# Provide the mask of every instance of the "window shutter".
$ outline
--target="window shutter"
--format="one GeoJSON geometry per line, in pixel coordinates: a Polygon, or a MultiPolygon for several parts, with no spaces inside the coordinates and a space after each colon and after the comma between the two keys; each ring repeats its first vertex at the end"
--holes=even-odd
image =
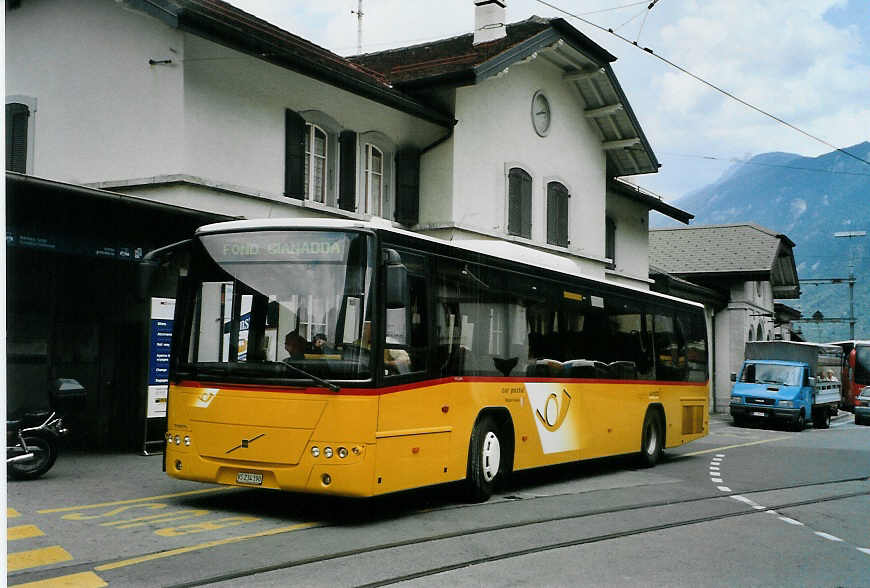
{"type": "Polygon", "coordinates": [[[11,103],[6,105],[6,170],[26,174],[27,143],[29,111],[28,106],[18,103],[11,103]]]}
{"type": "Polygon", "coordinates": [[[519,168],[512,168],[508,175],[508,234],[531,238],[531,177],[523,170],[519,168]]]}
{"type": "Polygon", "coordinates": [[[521,236],[527,238],[531,238],[531,226],[532,222],[531,215],[532,211],[531,196],[531,177],[526,174],[522,179],[522,187],[521,192],[522,198],[521,202],[522,210],[522,229],[521,236]]]}
{"type": "Polygon", "coordinates": [[[606,224],[605,249],[605,256],[613,261],[608,262],[607,266],[610,270],[615,268],[615,254],[616,224],[610,217],[606,217],[606,224]]]}
{"type": "Polygon", "coordinates": [[[419,209],[420,199],[419,178],[420,156],[419,150],[413,147],[399,149],[396,155],[396,201],[395,220],[402,224],[410,226],[417,224],[419,220],[419,209]]]}
{"type": "Polygon", "coordinates": [[[566,247],[570,244],[568,233],[569,207],[569,202],[570,194],[565,190],[561,193],[558,211],[558,217],[557,221],[559,229],[559,245],[566,247]]]}
{"type": "Polygon", "coordinates": [[[285,113],[285,196],[297,199],[304,199],[305,195],[304,181],[305,145],[305,138],[306,124],[304,118],[288,108],[285,113]]]}
{"type": "Polygon", "coordinates": [[[565,247],[568,247],[568,200],[570,196],[564,185],[558,182],[551,182],[547,184],[547,243],[565,247]]]}
{"type": "Polygon", "coordinates": [[[356,175],[357,135],[354,131],[346,130],[340,133],[339,141],[340,157],[339,186],[339,207],[344,210],[351,211],[356,211],[356,175]]]}

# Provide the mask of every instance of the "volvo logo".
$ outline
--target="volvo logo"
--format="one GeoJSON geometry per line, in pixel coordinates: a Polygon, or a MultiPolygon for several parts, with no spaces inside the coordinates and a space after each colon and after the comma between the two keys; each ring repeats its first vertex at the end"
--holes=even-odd
{"type": "Polygon", "coordinates": [[[227,454],[231,453],[241,448],[248,448],[250,444],[260,438],[266,435],[262,433],[250,439],[242,439],[240,444],[226,451],[226,455],[227,454]]]}

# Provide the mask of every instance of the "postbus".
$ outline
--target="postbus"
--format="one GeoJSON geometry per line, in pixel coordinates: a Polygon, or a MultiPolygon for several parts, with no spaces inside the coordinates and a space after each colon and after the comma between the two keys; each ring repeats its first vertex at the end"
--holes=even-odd
{"type": "Polygon", "coordinates": [[[848,340],[831,343],[842,348],[844,356],[841,377],[842,384],[841,389],[841,408],[853,413],[857,397],[865,387],[870,386],[870,340],[848,340]]]}
{"type": "Polygon", "coordinates": [[[449,242],[367,221],[270,219],[228,222],[200,227],[181,255],[172,348],[164,467],[171,477],[202,482],[362,497],[451,482],[467,490],[468,499],[483,500],[513,471],[607,456],[635,454],[644,465],[653,466],[664,451],[700,438],[708,433],[708,364],[706,319],[701,305],[580,276],[573,261],[508,242],[449,242]]]}

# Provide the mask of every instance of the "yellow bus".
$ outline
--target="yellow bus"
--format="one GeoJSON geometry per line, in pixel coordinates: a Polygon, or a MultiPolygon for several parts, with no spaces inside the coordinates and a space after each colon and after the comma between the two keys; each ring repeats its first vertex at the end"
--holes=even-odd
{"type": "Polygon", "coordinates": [[[171,477],[202,482],[361,497],[450,482],[463,482],[470,500],[484,500],[514,471],[607,456],[636,453],[643,464],[653,466],[665,448],[680,446],[708,434],[708,363],[706,322],[701,305],[580,276],[571,260],[511,243],[496,241],[449,242],[370,222],[342,220],[269,220],[220,223],[202,227],[182,250],[179,274],[168,399],[165,469],[171,477]]]}

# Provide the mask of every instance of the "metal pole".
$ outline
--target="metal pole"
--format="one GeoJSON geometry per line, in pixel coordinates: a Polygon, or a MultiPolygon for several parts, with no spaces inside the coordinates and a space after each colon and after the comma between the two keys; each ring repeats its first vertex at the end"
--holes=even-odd
{"type": "Polygon", "coordinates": [[[855,340],[855,326],[856,320],[854,310],[854,290],[855,278],[853,268],[850,268],[849,281],[849,288],[850,310],[849,316],[850,332],[850,340],[855,340]]]}

